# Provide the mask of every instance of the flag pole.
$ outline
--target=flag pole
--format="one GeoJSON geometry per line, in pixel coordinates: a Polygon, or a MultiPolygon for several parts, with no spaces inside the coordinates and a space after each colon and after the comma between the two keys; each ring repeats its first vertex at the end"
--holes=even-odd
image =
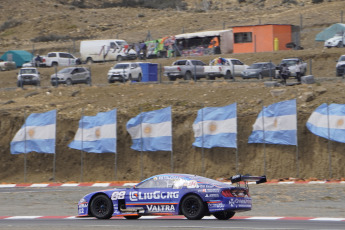
{"type": "Polygon", "coordinates": [[[238,157],[239,159],[238,152],[238,140],[237,136],[238,132],[237,117],[237,103],[236,106],[236,167],[235,165],[236,169],[236,174],[239,174],[239,169],[238,165],[239,161],[238,157]]]}
{"type": "MultiPolygon", "coordinates": [[[[173,151],[173,134],[171,137],[172,148],[171,149],[171,171],[173,174],[174,170],[174,166],[173,151]]],[[[171,120],[171,133],[173,129],[172,128],[172,117],[170,112],[171,120]]]]}
{"type": "Polygon", "coordinates": [[[82,138],[80,139],[82,139],[81,144],[81,157],[80,155],[81,159],[81,169],[80,180],[82,183],[83,179],[83,162],[84,164],[83,159],[83,116],[84,108],[82,108],[82,111],[81,118],[82,116],[81,120],[82,126],[82,130],[81,134],[82,138]]]}
{"type": "Polygon", "coordinates": [[[296,177],[299,178],[299,155],[298,140],[298,124],[297,120],[298,121],[297,117],[298,113],[297,106],[297,98],[296,101],[296,168],[297,174],[296,172],[296,177]]]}
{"type": "MultiPolygon", "coordinates": [[[[115,157],[114,161],[115,159],[114,166],[114,179],[117,180],[117,154],[116,150],[117,138],[115,138],[115,149],[114,153],[115,153],[114,159],[115,157]]],[[[115,125],[116,123],[115,130],[115,137],[117,137],[117,120],[116,122],[117,110],[115,113],[115,125]]]]}
{"type": "Polygon", "coordinates": [[[328,125],[327,123],[328,131],[328,145],[329,161],[329,179],[333,178],[332,177],[332,167],[331,163],[332,165],[331,152],[331,147],[330,132],[330,126],[329,111],[329,106],[327,102],[327,121],[328,125]]]}
{"type": "Polygon", "coordinates": [[[267,175],[266,168],[266,152],[265,148],[266,144],[265,137],[265,133],[264,118],[264,102],[262,102],[262,117],[263,133],[263,140],[264,144],[263,142],[264,154],[264,175],[267,175]]]}
{"type": "Polygon", "coordinates": [[[202,175],[205,176],[205,169],[204,154],[204,122],[203,124],[204,120],[204,105],[203,103],[203,108],[201,109],[202,115],[201,113],[202,120],[201,125],[202,125],[201,129],[202,127],[202,175]]]}
{"type": "Polygon", "coordinates": [[[143,122],[142,115],[142,107],[140,107],[140,136],[141,152],[141,180],[143,180],[143,145],[142,130],[142,120],[143,122]]]}
{"type": "Polygon", "coordinates": [[[56,139],[57,133],[56,126],[57,112],[56,110],[55,119],[55,135],[54,146],[54,150],[53,165],[53,182],[55,182],[55,178],[56,164],[56,139]]]}
{"type": "Polygon", "coordinates": [[[27,139],[26,134],[27,134],[26,127],[26,111],[24,111],[24,140],[25,138],[24,145],[24,182],[26,182],[27,170],[27,158],[26,153],[27,155],[26,150],[27,152],[26,147],[26,143],[27,139]]]}

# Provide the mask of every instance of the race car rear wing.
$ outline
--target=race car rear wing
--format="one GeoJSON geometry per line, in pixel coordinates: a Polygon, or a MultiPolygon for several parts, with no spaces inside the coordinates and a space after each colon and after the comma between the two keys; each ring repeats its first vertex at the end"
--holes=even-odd
{"type": "Polygon", "coordinates": [[[266,176],[265,175],[261,176],[254,176],[240,175],[236,175],[230,178],[232,184],[233,183],[238,183],[242,181],[244,182],[248,182],[253,181],[251,182],[256,182],[256,184],[264,183],[267,182],[266,176]]]}

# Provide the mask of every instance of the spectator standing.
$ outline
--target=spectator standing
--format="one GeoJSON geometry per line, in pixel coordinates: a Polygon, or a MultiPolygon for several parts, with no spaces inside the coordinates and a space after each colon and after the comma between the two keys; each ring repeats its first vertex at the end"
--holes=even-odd
{"type": "Polygon", "coordinates": [[[282,82],[285,86],[286,85],[286,81],[289,77],[289,75],[290,73],[286,63],[283,63],[282,66],[281,72],[281,76],[283,80],[282,82]]]}
{"type": "Polygon", "coordinates": [[[35,67],[39,67],[42,61],[42,59],[39,54],[37,54],[35,60],[35,67]]]}

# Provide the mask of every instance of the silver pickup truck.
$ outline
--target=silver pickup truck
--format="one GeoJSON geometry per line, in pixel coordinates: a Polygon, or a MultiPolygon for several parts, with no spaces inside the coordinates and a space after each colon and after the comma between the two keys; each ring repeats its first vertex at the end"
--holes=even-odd
{"type": "Polygon", "coordinates": [[[164,75],[168,77],[170,81],[175,81],[177,77],[178,78],[182,78],[185,80],[190,80],[195,78],[196,79],[206,77],[206,74],[204,70],[205,63],[199,60],[178,60],[173,63],[172,66],[164,66],[164,75]]]}

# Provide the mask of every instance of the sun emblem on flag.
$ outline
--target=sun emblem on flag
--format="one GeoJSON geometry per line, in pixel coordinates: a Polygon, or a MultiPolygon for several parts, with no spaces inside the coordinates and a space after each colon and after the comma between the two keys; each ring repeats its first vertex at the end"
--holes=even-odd
{"type": "Polygon", "coordinates": [[[152,131],[152,127],[150,125],[146,125],[148,126],[145,126],[143,131],[144,131],[145,134],[150,134],[152,131]]]}
{"type": "Polygon", "coordinates": [[[338,127],[339,127],[343,126],[344,122],[345,121],[341,118],[337,120],[336,125],[338,127]]]}
{"type": "Polygon", "coordinates": [[[278,119],[276,117],[274,120],[274,124],[273,124],[276,129],[278,126],[278,119]]]}
{"type": "Polygon", "coordinates": [[[101,131],[99,127],[97,128],[96,128],[95,132],[95,136],[99,139],[101,135],[101,131]]]}
{"type": "Polygon", "coordinates": [[[211,122],[208,127],[208,128],[211,133],[215,132],[217,129],[218,128],[216,123],[215,122],[211,122]]]}
{"type": "Polygon", "coordinates": [[[35,130],[32,128],[30,128],[27,133],[28,133],[29,137],[32,138],[33,138],[35,134],[35,130]]]}

